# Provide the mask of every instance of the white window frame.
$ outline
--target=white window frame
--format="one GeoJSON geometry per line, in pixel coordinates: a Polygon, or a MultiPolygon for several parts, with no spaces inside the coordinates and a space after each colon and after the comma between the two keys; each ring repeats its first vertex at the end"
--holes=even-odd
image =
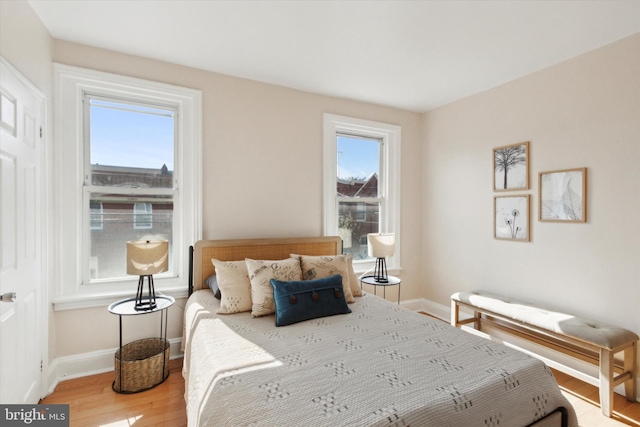
{"type": "Polygon", "coordinates": [[[55,296],[53,300],[55,310],[60,310],[107,305],[119,296],[125,297],[135,294],[138,278],[133,276],[122,279],[89,284],[87,280],[90,263],[88,246],[90,241],[90,219],[88,198],[84,197],[85,169],[84,115],[83,100],[86,94],[100,95],[119,99],[127,99],[174,108],[176,112],[176,142],[174,187],[178,190],[174,199],[173,276],[154,278],[155,290],[177,297],[186,296],[189,273],[189,246],[194,244],[202,235],[201,203],[202,91],[59,64],[54,64],[55,103],[54,114],[55,129],[54,166],[54,187],[57,194],[55,210],[56,228],[58,235],[54,265],[57,265],[55,296]]]}
{"type": "MultiPolygon", "coordinates": [[[[382,140],[380,173],[378,185],[379,191],[381,197],[380,232],[387,233],[395,233],[396,241],[396,248],[395,255],[387,259],[387,266],[390,271],[396,273],[401,269],[400,244],[401,240],[400,231],[400,180],[401,126],[394,125],[333,114],[325,113],[323,117],[323,153],[324,235],[331,236],[339,236],[338,225],[339,207],[337,193],[337,135],[346,134],[382,140]]],[[[359,272],[374,268],[374,260],[368,261],[354,261],[354,269],[359,272]]]]}

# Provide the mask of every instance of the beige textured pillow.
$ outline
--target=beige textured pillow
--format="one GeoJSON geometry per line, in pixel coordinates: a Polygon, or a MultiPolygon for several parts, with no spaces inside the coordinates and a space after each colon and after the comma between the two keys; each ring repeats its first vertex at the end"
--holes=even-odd
{"type": "Polygon", "coordinates": [[[349,279],[349,285],[351,290],[354,297],[362,297],[363,293],[360,284],[359,276],[355,274],[353,267],[353,255],[349,254],[345,254],[345,257],[347,264],[349,279]]]}
{"type": "Polygon", "coordinates": [[[343,291],[347,303],[352,303],[355,301],[351,290],[349,270],[347,260],[345,255],[312,256],[291,254],[291,256],[300,259],[302,271],[302,276],[303,280],[310,280],[323,278],[337,274],[342,276],[343,291]]]}
{"type": "Polygon", "coordinates": [[[212,259],[217,277],[218,284],[221,294],[220,307],[217,314],[229,314],[250,311],[252,306],[251,291],[251,285],[245,261],[221,261],[216,259],[212,259]]]}
{"type": "Polygon", "coordinates": [[[251,295],[252,301],[251,314],[253,318],[275,313],[275,306],[272,286],[269,280],[274,279],[282,281],[302,280],[302,276],[299,259],[293,258],[289,258],[284,260],[261,260],[245,259],[247,269],[248,269],[251,286],[251,295]]]}

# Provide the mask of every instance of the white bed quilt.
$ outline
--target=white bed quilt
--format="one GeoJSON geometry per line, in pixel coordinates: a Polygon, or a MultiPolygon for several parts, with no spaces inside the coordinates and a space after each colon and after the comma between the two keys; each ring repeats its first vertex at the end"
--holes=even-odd
{"type": "Polygon", "coordinates": [[[185,312],[185,374],[188,423],[189,427],[214,426],[314,426],[431,426],[435,427],[498,426],[527,426],[561,406],[569,411],[569,426],[578,426],[574,409],[561,393],[551,372],[541,361],[515,350],[457,329],[444,322],[407,310],[367,293],[350,306],[353,313],[315,319],[284,327],[275,327],[273,315],[254,319],[247,313],[216,316],[218,302],[208,290],[196,291],[189,300],[185,312]]]}

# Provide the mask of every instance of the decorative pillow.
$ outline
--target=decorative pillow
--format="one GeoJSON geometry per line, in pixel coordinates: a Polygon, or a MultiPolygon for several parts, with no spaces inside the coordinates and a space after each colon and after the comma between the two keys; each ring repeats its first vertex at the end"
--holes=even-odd
{"type": "Polygon", "coordinates": [[[252,303],[251,296],[251,285],[245,261],[221,261],[216,259],[212,259],[216,272],[217,280],[221,295],[220,309],[216,312],[219,314],[227,314],[243,312],[251,310],[252,303]]]}
{"type": "Polygon", "coordinates": [[[342,275],[335,275],[315,280],[290,281],[286,282],[275,279],[270,281],[273,288],[276,311],[275,326],[284,326],[320,317],[351,313],[344,296],[342,275]]]}
{"type": "Polygon", "coordinates": [[[353,254],[345,254],[345,258],[347,265],[348,272],[349,278],[349,284],[353,297],[362,297],[363,295],[362,289],[360,283],[359,277],[355,273],[353,267],[353,254]]]}
{"type": "Polygon", "coordinates": [[[245,259],[247,270],[248,268],[250,282],[252,303],[251,312],[252,317],[258,317],[274,313],[275,309],[273,298],[273,289],[270,283],[271,278],[284,281],[297,280],[301,280],[302,276],[299,259],[293,258],[289,258],[284,260],[261,260],[245,259]]]}
{"type": "Polygon", "coordinates": [[[342,277],[343,289],[347,303],[352,303],[355,301],[353,297],[350,285],[348,265],[345,255],[312,256],[292,254],[289,256],[300,259],[303,280],[311,280],[318,279],[338,274],[342,277]]]}
{"type": "Polygon", "coordinates": [[[219,300],[221,299],[221,295],[220,290],[218,284],[216,275],[215,274],[205,279],[204,283],[211,289],[214,294],[214,297],[219,300]]]}

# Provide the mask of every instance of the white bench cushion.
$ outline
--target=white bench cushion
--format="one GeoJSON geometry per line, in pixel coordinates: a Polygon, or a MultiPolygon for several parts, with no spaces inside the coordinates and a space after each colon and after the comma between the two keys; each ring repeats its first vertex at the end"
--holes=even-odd
{"type": "Polygon", "coordinates": [[[459,292],[452,295],[452,299],[478,308],[483,310],[487,310],[513,320],[537,327],[541,329],[564,335],[611,350],[639,339],[638,335],[628,330],[600,322],[564,313],[552,311],[529,303],[502,296],[481,291],[459,292]]]}

